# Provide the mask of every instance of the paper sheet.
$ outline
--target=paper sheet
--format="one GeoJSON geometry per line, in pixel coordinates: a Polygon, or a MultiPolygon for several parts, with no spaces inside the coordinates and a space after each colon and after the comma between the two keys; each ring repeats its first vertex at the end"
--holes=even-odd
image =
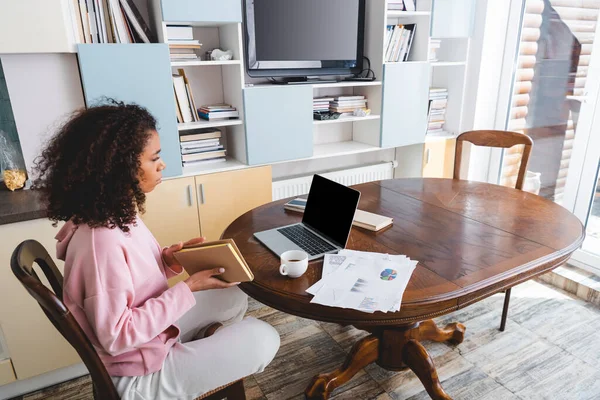
{"type": "Polygon", "coordinates": [[[391,312],[399,311],[403,293],[418,262],[401,255],[393,255],[346,250],[342,250],[336,255],[325,255],[322,279],[306,290],[314,296],[311,302],[329,306],[355,309],[365,312],[371,313],[376,311],[391,312]]]}

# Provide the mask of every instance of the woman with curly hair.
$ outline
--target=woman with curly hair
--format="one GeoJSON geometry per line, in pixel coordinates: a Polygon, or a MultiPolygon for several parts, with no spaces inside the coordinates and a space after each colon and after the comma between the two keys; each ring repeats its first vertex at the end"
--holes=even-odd
{"type": "MultiPolygon", "coordinates": [[[[211,390],[262,370],[270,363],[279,347],[279,336],[271,326],[254,318],[243,318],[247,308],[247,298],[235,283],[226,283],[216,278],[224,269],[198,272],[169,288],[166,280],[184,272],[172,254],[183,247],[181,243],[162,249],[137,214],[144,211],[145,196],[160,183],[165,164],[160,156],[160,142],[155,119],[141,106],[113,102],[76,112],[50,141],[37,162],[38,178],[34,185],[46,200],[49,219],[66,222],[57,236],[57,257],[65,261],[64,301],[96,349],[123,399],[193,399],[211,390]],[[225,324],[214,334],[204,339],[204,329],[217,322],[225,324]]],[[[200,243],[204,238],[195,238],[186,243],[200,243]]]]}

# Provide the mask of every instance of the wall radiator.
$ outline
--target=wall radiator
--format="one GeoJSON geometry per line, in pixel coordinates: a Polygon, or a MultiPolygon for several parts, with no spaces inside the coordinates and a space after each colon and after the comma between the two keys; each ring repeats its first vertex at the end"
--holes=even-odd
{"type": "MultiPolygon", "coordinates": [[[[387,162],[368,166],[329,172],[318,174],[320,175],[347,186],[363,183],[393,178],[394,162],[387,162]]],[[[297,177],[287,179],[283,179],[278,181],[274,181],[272,185],[272,191],[273,201],[285,198],[307,194],[309,191],[313,175],[297,177]]]]}

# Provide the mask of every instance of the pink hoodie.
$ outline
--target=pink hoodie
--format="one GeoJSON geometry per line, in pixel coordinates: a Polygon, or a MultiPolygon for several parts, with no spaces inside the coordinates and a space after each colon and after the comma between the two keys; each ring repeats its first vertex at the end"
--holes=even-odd
{"type": "Polygon", "coordinates": [[[183,281],[168,289],[167,278],[178,275],[163,263],[159,244],[141,220],[137,218],[136,226],[130,226],[130,233],[124,233],[121,229],[96,228],[67,222],[57,235],[57,257],[65,262],[64,291],[64,301],[98,352],[111,376],[137,376],[146,375],[160,370],[169,350],[177,340],[180,332],[175,323],[179,318],[195,305],[195,298],[187,285],[183,281]]]}

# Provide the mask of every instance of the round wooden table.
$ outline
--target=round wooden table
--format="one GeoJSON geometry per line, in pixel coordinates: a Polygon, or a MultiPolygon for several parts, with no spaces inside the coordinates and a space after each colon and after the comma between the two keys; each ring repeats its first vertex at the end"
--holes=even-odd
{"type": "Polygon", "coordinates": [[[287,200],[270,203],[250,211],[233,222],[224,233],[223,238],[233,238],[255,275],[255,281],[239,285],[248,295],[275,309],[305,318],[348,325],[370,332],[368,336],[356,343],[342,366],[333,372],[316,376],[305,391],[307,399],[327,399],[332,390],[346,382],[361,369],[373,362],[389,370],[399,370],[407,367],[415,372],[433,399],[451,399],[441,387],[434,364],[420,340],[463,342],[465,328],[461,323],[454,323],[440,329],[431,319],[458,310],[555,268],[565,262],[582,243],[584,236],[583,226],[575,216],[557,204],[530,193],[491,184],[447,179],[396,179],[353,186],[361,192],[360,209],[395,218],[393,225],[377,233],[353,227],[347,248],[356,250],[406,255],[419,262],[404,294],[400,311],[395,313],[367,313],[309,303],[312,297],[304,291],[321,278],[322,261],[312,262],[306,274],[296,280],[281,276],[278,271],[279,258],[253,238],[253,233],[300,221],[302,215],[284,210],[283,205],[287,200]]]}

